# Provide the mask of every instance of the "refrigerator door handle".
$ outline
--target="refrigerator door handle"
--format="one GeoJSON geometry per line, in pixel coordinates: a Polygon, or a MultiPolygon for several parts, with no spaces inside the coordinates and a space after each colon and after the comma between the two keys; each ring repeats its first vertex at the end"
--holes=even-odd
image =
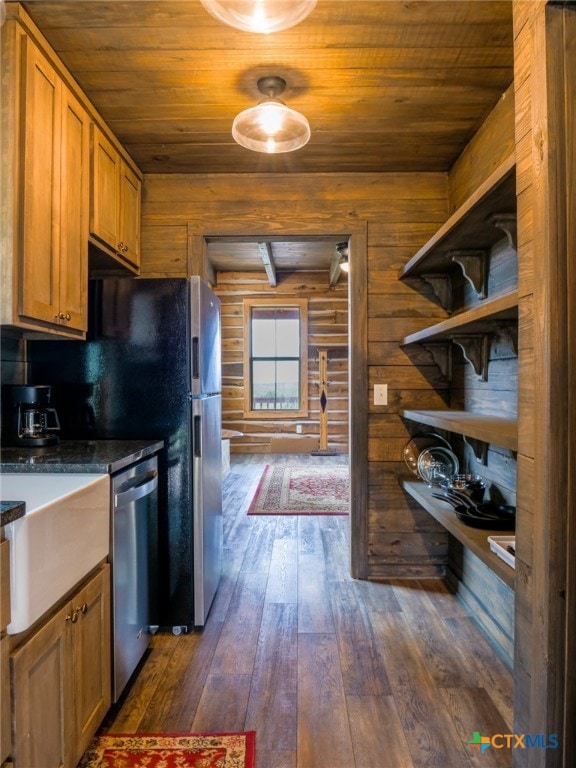
{"type": "Polygon", "coordinates": [[[195,335],[192,339],[192,379],[199,379],[200,374],[199,353],[199,337],[195,335]]]}
{"type": "Polygon", "coordinates": [[[193,429],[194,433],[193,440],[194,450],[193,448],[194,457],[201,458],[201,416],[196,414],[193,418],[193,429]]]}

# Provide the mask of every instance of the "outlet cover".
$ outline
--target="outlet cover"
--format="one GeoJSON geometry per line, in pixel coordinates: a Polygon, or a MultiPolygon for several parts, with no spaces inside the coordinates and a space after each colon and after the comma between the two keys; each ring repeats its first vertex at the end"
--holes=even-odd
{"type": "Polygon", "coordinates": [[[375,384],[374,387],[374,405],[388,405],[388,384],[375,384]]]}

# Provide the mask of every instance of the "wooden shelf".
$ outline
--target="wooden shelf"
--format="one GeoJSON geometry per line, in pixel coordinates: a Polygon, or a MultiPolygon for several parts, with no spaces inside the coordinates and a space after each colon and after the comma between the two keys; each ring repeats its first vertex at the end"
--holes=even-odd
{"type": "Polygon", "coordinates": [[[421,276],[428,273],[452,272],[458,268],[449,255],[450,251],[457,251],[463,249],[488,250],[506,235],[490,221],[490,217],[497,214],[514,213],[516,208],[515,157],[513,153],[494,172],[447,221],[434,235],[407,263],[400,272],[400,279],[421,276]]]}
{"type": "Polygon", "coordinates": [[[495,415],[463,411],[415,410],[401,410],[401,417],[423,424],[459,434],[473,439],[500,446],[516,452],[518,448],[517,425],[517,419],[495,415]]]}
{"type": "Polygon", "coordinates": [[[485,301],[472,309],[456,314],[441,322],[414,333],[404,338],[402,344],[408,344],[446,340],[450,340],[454,335],[462,333],[488,333],[494,330],[495,324],[504,321],[518,320],[518,293],[514,291],[485,301]]]}
{"type": "Polygon", "coordinates": [[[514,590],[515,571],[505,563],[494,553],[490,549],[487,537],[493,535],[504,535],[502,530],[479,529],[467,526],[458,519],[451,505],[446,502],[432,498],[431,493],[434,491],[421,481],[409,479],[399,481],[403,489],[425,509],[451,534],[475,555],[506,584],[514,590]]]}

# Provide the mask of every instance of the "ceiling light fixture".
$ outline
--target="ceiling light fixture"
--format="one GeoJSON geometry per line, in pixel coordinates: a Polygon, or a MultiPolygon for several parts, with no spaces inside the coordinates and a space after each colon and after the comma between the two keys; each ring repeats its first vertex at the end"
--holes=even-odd
{"type": "Polygon", "coordinates": [[[317,0],[201,0],[202,5],[212,16],[225,23],[240,30],[267,34],[287,29],[299,23],[309,15],[317,4],[317,0]]]}
{"type": "Polygon", "coordinates": [[[339,258],[338,262],[340,269],[347,273],[349,272],[349,267],[348,254],[349,254],[347,242],[341,242],[336,245],[336,251],[339,258]]]}
{"type": "Polygon", "coordinates": [[[232,136],[237,143],[249,150],[272,154],[288,152],[299,149],[309,141],[311,133],[308,121],[302,114],[288,107],[278,97],[285,89],[286,83],[283,78],[274,76],[260,78],[257,83],[259,91],[266,96],[257,106],[245,110],[238,114],[234,120],[232,128],[232,136]]]}

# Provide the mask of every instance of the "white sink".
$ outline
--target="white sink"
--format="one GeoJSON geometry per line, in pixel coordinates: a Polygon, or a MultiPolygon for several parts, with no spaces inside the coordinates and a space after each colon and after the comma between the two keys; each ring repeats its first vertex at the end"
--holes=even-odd
{"type": "Polygon", "coordinates": [[[109,475],[79,474],[17,473],[0,475],[0,495],[3,500],[24,501],[26,505],[26,515],[4,527],[6,537],[10,542],[10,570],[11,620],[7,633],[14,634],[25,630],[54,605],[102,560],[107,557],[109,550],[110,514],[109,475]]]}

